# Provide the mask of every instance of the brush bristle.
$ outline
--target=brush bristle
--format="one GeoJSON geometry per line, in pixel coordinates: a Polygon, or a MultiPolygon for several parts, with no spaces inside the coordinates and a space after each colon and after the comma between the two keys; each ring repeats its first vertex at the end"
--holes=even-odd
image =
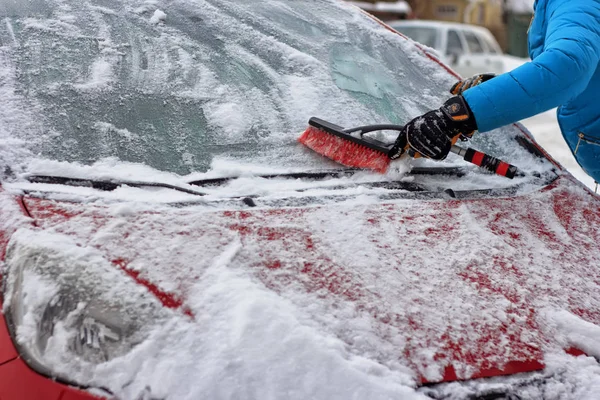
{"type": "Polygon", "coordinates": [[[358,168],[371,169],[380,173],[385,173],[390,163],[389,157],[385,154],[381,152],[342,138],[315,127],[309,126],[298,139],[298,141],[316,152],[345,166],[358,168]]]}

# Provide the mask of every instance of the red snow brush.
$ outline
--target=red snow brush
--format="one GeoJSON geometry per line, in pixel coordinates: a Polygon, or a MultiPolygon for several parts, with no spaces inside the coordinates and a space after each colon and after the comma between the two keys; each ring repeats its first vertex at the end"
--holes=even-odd
{"type": "MultiPolygon", "coordinates": [[[[316,152],[345,166],[372,170],[382,173],[386,172],[391,161],[387,154],[394,143],[388,144],[370,137],[363,137],[365,133],[384,130],[392,130],[401,131],[404,126],[388,124],[369,125],[346,129],[318,118],[312,117],[309,121],[309,126],[299,138],[298,141],[316,152]]],[[[470,148],[465,149],[453,144],[451,151],[464,159],[489,171],[511,179],[518,175],[522,175],[516,167],[494,157],[470,148]]]]}

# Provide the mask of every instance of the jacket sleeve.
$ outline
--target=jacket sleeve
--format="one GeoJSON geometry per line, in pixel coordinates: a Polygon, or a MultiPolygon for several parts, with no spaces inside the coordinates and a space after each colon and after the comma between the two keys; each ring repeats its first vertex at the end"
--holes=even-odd
{"type": "Polygon", "coordinates": [[[548,0],[546,14],[548,18],[544,50],[539,56],[510,72],[501,75],[480,85],[465,91],[464,96],[474,115],[480,132],[488,131],[529,117],[566,103],[575,98],[584,91],[599,65],[600,55],[600,0],[548,0]]]}

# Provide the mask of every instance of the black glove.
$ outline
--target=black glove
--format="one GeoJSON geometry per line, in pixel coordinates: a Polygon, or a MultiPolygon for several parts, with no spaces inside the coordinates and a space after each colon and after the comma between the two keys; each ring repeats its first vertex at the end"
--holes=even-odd
{"type": "Polygon", "coordinates": [[[470,137],[477,128],[476,122],[468,105],[462,96],[455,96],[446,101],[440,109],[431,111],[414,119],[406,124],[387,155],[392,159],[398,159],[407,149],[410,155],[414,157],[418,155],[435,160],[442,160],[446,158],[452,146],[461,135],[470,137]]]}
{"type": "Polygon", "coordinates": [[[478,85],[495,77],[497,75],[493,73],[486,73],[482,74],[478,74],[466,79],[460,81],[454,84],[450,90],[450,93],[454,95],[460,95],[466,90],[478,85]]]}

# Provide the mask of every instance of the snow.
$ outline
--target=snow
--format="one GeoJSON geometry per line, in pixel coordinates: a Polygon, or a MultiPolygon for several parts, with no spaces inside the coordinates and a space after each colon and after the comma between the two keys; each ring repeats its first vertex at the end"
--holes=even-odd
{"type": "Polygon", "coordinates": [[[562,136],[558,123],[555,109],[554,109],[522,121],[523,125],[533,134],[536,140],[542,147],[577,179],[592,190],[596,190],[596,185],[593,179],[583,171],[577,162],[562,136]]]}
{"type": "MultiPolygon", "coordinates": [[[[69,339],[74,334],[67,325],[59,326],[45,353],[45,363],[77,380],[95,383],[113,389],[120,398],[133,399],[147,387],[151,387],[153,397],[180,398],[210,397],[215,399],[250,398],[276,398],[305,399],[307,395],[317,399],[373,398],[390,399],[400,396],[409,399],[425,399],[410,388],[412,381],[407,371],[393,371],[367,358],[349,353],[343,341],[307,323],[310,317],[296,305],[254,281],[248,272],[236,267],[241,245],[239,238],[232,236],[221,241],[220,251],[215,252],[205,247],[209,262],[200,279],[190,287],[189,305],[196,315],[194,320],[174,313],[159,312],[159,319],[139,328],[146,340],[125,355],[95,367],[77,368],[77,361],[70,358],[69,339]]],[[[47,278],[61,268],[61,284],[77,275],[75,283],[78,291],[92,291],[102,301],[131,297],[133,293],[151,309],[156,308],[150,297],[142,291],[141,286],[128,282],[91,247],[81,247],[69,236],[22,230],[14,235],[9,257],[12,266],[20,266],[37,256],[34,267],[25,267],[23,291],[23,322],[20,326],[19,337],[23,345],[35,346],[35,330],[44,307],[57,292],[57,283],[47,278]],[[53,261],[44,260],[41,253],[53,261]],[[132,292],[132,286],[137,287],[137,292],[132,292]]],[[[118,238],[103,231],[96,235],[98,243],[118,238]]],[[[135,311],[130,305],[121,305],[124,316],[135,311]]],[[[106,229],[119,229],[123,224],[115,223],[106,229]]],[[[119,218],[127,218],[130,214],[118,212],[119,218]]]]}
{"type": "MultiPolygon", "coordinates": [[[[552,362],[544,374],[557,375],[562,388],[573,386],[590,391],[599,367],[588,360],[585,368],[563,354],[562,345],[580,345],[594,355],[600,346],[595,327],[572,315],[555,311],[580,300],[596,311],[600,295],[590,291],[596,284],[582,281],[578,270],[563,262],[567,248],[572,258],[586,264],[591,277],[598,261],[598,255],[570,247],[570,235],[550,211],[531,221],[532,230],[514,221],[540,211],[542,205],[554,200],[551,192],[532,193],[518,208],[507,207],[504,198],[491,203],[388,200],[383,208],[361,198],[334,207],[308,207],[287,210],[257,209],[254,212],[215,212],[203,205],[167,206],[150,201],[29,204],[32,214],[48,212],[46,207],[59,207],[50,218],[42,220],[42,230],[22,229],[12,237],[7,266],[25,269],[29,278],[25,290],[25,321],[40,319],[40,307],[55,293],[51,282],[74,285],[96,299],[123,298],[133,287],[139,287],[140,303],[151,301],[143,296],[143,286],[134,284],[106,261],[121,257],[130,261],[127,267],[165,291],[179,293],[194,318],[174,309],[145,320],[143,341],[129,351],[99,365],[85,365],[66,348],[74,329],[66,323],[49,345],[46,363],[78,380],[109,388],[122,398],[134,398],[148,386],[154,397],[196,398],[209,392],[211,398],[425,398],[421,391],[414,393],[415,375],[395,354],[410,348],[413,360],[427,379],[439,379],[443,370],[433,359],[437,352],[445,351],[444,331],[452,331],[465,337],[464,352],[478,349],[483,338],[494,349],[485,362],[501,357],[519,357],[518,348],[497,343],[502,327],[509,323],[509,334],[535,348],[547,348],[552,362]],[[530,306],[543,311],[535,321],[548,331],[549,344],[526,328],[530,306]],[[487,295],[474,279],[485,272],[491,281],[487,295]],[[511,231],[517,239],[498,240],[495,232],[511,231]],[[282,261],[282,268],[268,269],[261,266],[274,259],[282,261]],[[440,239],[440,218],[453,225],[440,239]],[[484,329],[463,329],[474,316],[484,329]],[[408,328],[405,318],[418,318],[422,325],[408,328]],[[500,261],[494,270],[482,261],[492,257],[500,261]],[[445,253],[444,265],[431,260],[431,255],[445,253]],[[548,246],[539,231],[558,238],[548,246]],[[402,268],[380,268],[403,260],[402,268]],[[302,250],[310,238],[312,251],[302,250]]],[[[456,361],[457,373],[468,376],[472,367],[456,361]]],[[[590,227],[593,223],[574,213],[572,223],[590,227]]],[[[139,302],[133,297],[126,314],[134,314],[139,302]]],[[[33,337],[28,323],[22,341],[33,337]]],[[[566,189],[581,195],[583,191],[576,187],[566,189]]]]}
{"type": "Polygon", "coordinates": [[[157,24],[161,22],[162,21],[166,20],[167,15],[162,10],[158,9],[157,8],[150,19],[150,23],[153,24],[157,24]]]}
{"type": "Polygon", "coordinates": [[[564,311],[548,311],[547,318],[553,322],[557,327],[559,331],[563,332],[566,336],[566,340],[569,345],[574,346],[583,351],[588,355],[593,357],[600,358],[600,327],[585,320],[573,314],[563,310],[564,311]]]}
{"type": "Polygon", "coordinates": [[[12,40],[14,45],[18,45],[11,23],[9,18],[5,18],[6,27],[9,34],[12,40]]]}
{"type": "Polygon", "coordinates": [[[530,61],[530,58],[525,58],[517,57],[507,54],[503,54],[498,56],[494,56],[494,59],[500,60],[502,65],[502,69],[499,73],[509,72],[524,64],[525,63],[530,61]]]}
{"type": "Polygon", "coordinates": [[[102,59],[97,59],[92,65],[90,69],[89,75],[89,79],[83,83],[75,84],[74,87],[83,90],[93,90],[105,88],[113,81],[114,77],[112,69],[112,65],[106,60],[102,59]]]}

